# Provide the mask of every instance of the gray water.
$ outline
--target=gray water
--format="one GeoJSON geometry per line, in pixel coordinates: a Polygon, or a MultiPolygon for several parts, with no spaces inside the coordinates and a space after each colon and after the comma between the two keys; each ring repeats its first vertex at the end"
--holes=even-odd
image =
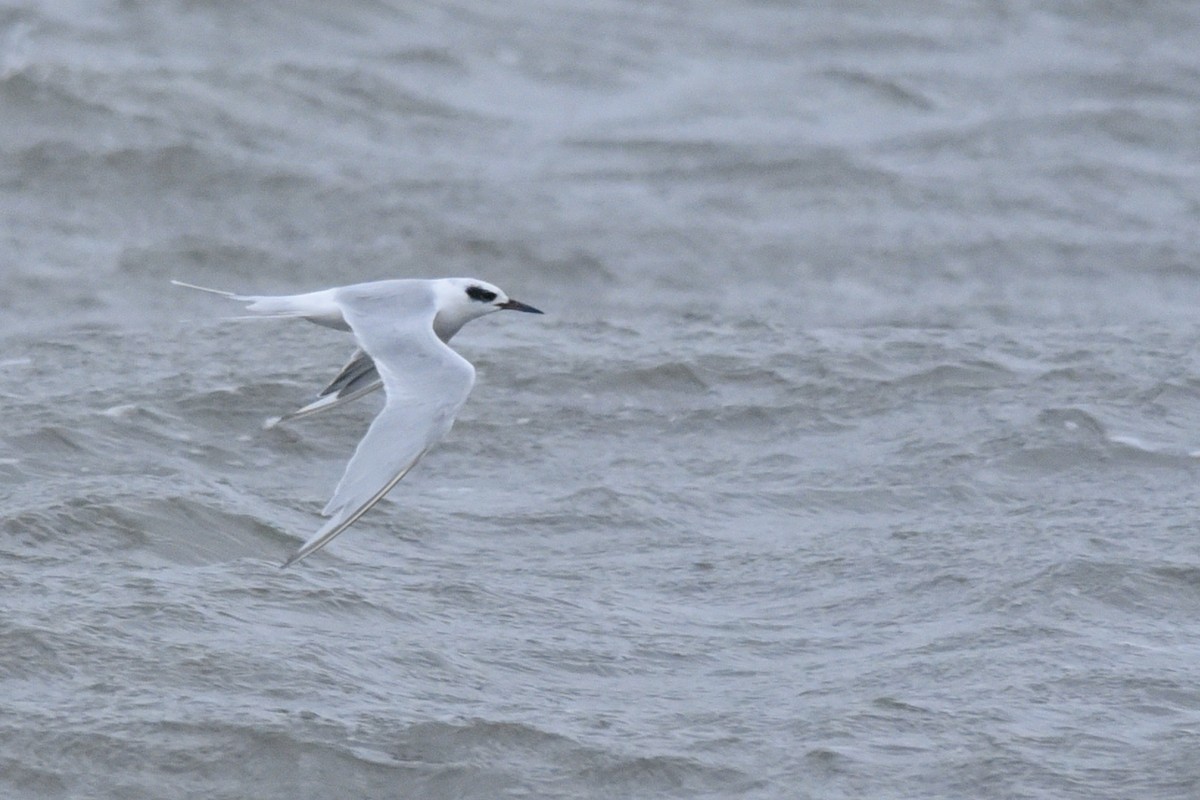
{"type": "Polygon", "coordinates": [[[1200,794],[1200,7],[1191,2],[943,2],[806,4],[531,0],[445,3],[50,0],[0,3],[0,791],[4,798],[1194,798],[1200,794]],[[307,401],[352,350],[347,335],[294,321],[225,321],[238,307],[169,285],[172,278],[246,292],[291,293],[383,277],[479,276],[548,314],[494,316],[467,326],[454,343],[478,368],[477,386],[451,434],[384,502],[325,550],[287,571],[276,566],[309,534],[379,399],[268,431],[261,422],[307,401]]]}

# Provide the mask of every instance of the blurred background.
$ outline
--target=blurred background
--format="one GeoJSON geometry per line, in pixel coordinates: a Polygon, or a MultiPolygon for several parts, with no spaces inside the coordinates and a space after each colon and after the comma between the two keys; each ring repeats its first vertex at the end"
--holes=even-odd
{"type": "Polygon", "coordinates": [[[1196,543],[1200,469],[1200,47],[1200,6],[1185,2],[722,2],[511,0],[507,2],[0,0],[0,628],[0,784],[6,797],[1193,797],[1200,792],[1200,547],[1196,543]],[[488,279],[547,316],[501,315],[470,325],[454,342],[480,374],[454,432],[390,497],[327,550],[287,573],[275,566],[307,536],[379,401],[265,432],[261,420],[307,402],[352,351],[348,336],[298,323],[226,321],[239,307],[169,285],[171,278],[248,293],[285,294],[383,278],[461,276],[488,279]]]}
{"type": "Polygon", "coordinates": [[[164,277],[179,275],[282,290],[394,276],[486,273],[499,282],[527,286],[589,318],[672,305],[761,315],[813,325],[877,323],[934,324],[974,321],[1107,323],[1186,316],[1196,305],[1197,99],[1191,4],[906,3],[885,13],[870,3],[841,3],[834,10],[788,3],[389,3],[63,2],[9,4],[3,10],[4,267],[9,318],[43,318],[46,294],[63,313],[142,316],[158,311],[164,277]]]}

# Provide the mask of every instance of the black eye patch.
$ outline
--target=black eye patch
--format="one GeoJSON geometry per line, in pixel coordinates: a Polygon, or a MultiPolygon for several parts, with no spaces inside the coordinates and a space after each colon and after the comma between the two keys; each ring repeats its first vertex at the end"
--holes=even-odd
{"type": "Polygon", "coordinates": [[[471,299],[483,302],[491,302],[495,300],[497,296],[495,292],[490,291],[478,286],[471,286],[466,289],[466,293],[471,299]]]}

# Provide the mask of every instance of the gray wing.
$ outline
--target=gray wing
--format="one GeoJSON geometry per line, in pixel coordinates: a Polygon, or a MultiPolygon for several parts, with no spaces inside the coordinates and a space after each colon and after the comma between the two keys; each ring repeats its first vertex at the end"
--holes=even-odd
{"type": "Polygon", "coordinates": [[[372,358],[359,348],[335,378],[322,390],[314,401],[292,412],[272,421],[271,425],[300,418],[350,402],[382,387],[383,383],[379,375],[372,358]]]}
{"type": "Polygon", "coordinates": [[[331,519],[282,566],[287,566],[320,549],[381,500],[449,429],[474,384],[474,367],[437,338],[431,327],[435,310],[431,292],[412,290],[396,296],[358,295],[351,293],[339,298],[345,318],[364,352],[372,359],[387,393],[387,402],[359,444],[324,512],[331,519]]]}
{"type": "Polygon", "coordinates": [[[382,381],[379,376],[371,357],[360,348],[355,351],[350,360],[339,373],[318,395],[322,397],[333,394],[340,396],[359,390],[370,384],[375,384],[375,389],[382,385],[382,381]]]}
{"type": "MultiPolygon", "coordinates": [[[[336,407],[364,396],[382,387],[383,383],[378,374],[371,357],[359,347],[334,379],[318,394],[316,399],[295,411],[268,421],[267,427],[272,427],[280,423],[301,418],[336,407]]],[[[442,341],[448,342],[455,331],[439,330],[435,316],[434,331],[442,341]]]]}

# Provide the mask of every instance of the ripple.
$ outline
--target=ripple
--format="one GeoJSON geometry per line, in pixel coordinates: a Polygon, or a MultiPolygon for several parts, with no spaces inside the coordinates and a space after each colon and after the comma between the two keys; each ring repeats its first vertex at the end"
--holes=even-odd
{"type": "Polygon", "coordinates": [[[197,564],[273,554],[271,546],[264,546],[263,540],[276,541],[284,537],[277,529],[243,513],[224,511],[207,502],[187,498],[98,495],[92,494],[57,501],[42,508],[31,508],[11,513],[0,523],[12,542],[18,543],[23,558],[50,555],[80,557],[135,552],[141,556],[174,564],[197,564]]]}

